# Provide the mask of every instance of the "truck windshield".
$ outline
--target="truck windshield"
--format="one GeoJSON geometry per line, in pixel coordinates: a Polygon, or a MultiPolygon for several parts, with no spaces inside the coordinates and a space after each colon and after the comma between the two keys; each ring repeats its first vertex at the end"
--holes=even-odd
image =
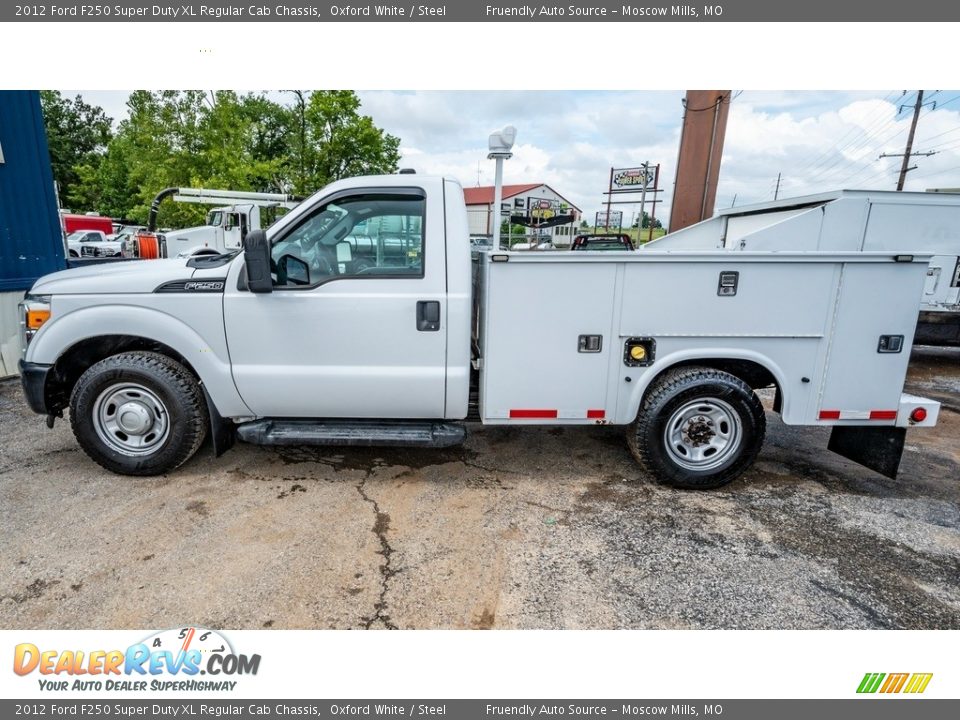
{"type": "Polygon", "coordinates": [[[221,226],[223,221],[223,211],[211,211],[208,215],[207,221],[207,225],[217,227],[221,226]]]}

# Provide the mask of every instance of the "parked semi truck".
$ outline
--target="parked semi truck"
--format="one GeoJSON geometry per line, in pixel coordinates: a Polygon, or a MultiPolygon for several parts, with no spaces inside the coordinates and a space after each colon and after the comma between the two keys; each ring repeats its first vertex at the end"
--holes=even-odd
{"type": "Polygon", "coordinates": [[[247,232],[268,226],[265,211],[275,208],[291,209],[303,199],[285,194],[187,188],[168,188],[161,191],[152,201],[146,230],[133,235],[124,248],[123,255],[132,258],[190,257],[196,255],[214,255],[240,249],[247,232]],[[204,225],[157,234],[157,218],[161,202],[168,198],[181,202],[220,205],[207,213],[204,225]]]}
{"type": "Polygon", "coordinates": [[[454,180],[407,175],[343,179],[317,193],[265,231],[249,231],[240,250],[207,257],[138,262],[55,273],[38,280],[21,306],[25,351],[20,371],[27,401],[51,423],[68,408],[78,444],[100,465],[119,474],[148,475],[169,472],[188,460],[208,437],[218,455],[236,440],[261,444],[446,446],[464,441],[468,416],[496,425],[612,425],[625,427],[627,445],[641,466],[666,483],[685,488],[712,488],[731,481],[752,464],[764,439],[766,416],[756,390],[774,388],[773,409],[786,424],[831,427],[830,448],[892,477],[896,474],[907,428],[935,425],[940,403],[903,393],[910,346],[930,256],[905,248],[879,252],[850,249],[771,250],[652,250],[645,252],[479,253],[472,271],[463,190],[454,180]],[[358,257],[353,253],[374,226],[379,226],[378,247],[391,250],[358,257]],[[534,316],[521,311],[533,301],[539,309],[534,316]]]}
{"type": "Polygon", "coordinates": [[[915,343],[960,345],[960,194],[840,190],[833,192],[720,210],[716,217],[646,244],[648,249],[665,249],[673,247],[724,248],[736,250],[800,250],[893,251],[904,248],[913,248],[932,255],[919,301],[919,317],[915,343]]]}

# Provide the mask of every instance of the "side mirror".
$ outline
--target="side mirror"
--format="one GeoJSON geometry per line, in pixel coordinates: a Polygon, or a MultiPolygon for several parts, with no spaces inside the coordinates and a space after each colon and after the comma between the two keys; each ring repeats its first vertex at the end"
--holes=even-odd
{"type": "Polygon", "coordinates": [[[247,286],[252,293],[270,293],[273,289],[273,281],[271,277],[271,249],[264,230],[256,230],[248,233],[243,242],[245,268],[247,275],[247,286]]]}
{"type": "Polygon", "coordinates": [[[290,254],[285,254],[279,259],[278,263],[277,274],[278,284],[310,285],[310,281],[308,264],[300,258],[290,254]]]}

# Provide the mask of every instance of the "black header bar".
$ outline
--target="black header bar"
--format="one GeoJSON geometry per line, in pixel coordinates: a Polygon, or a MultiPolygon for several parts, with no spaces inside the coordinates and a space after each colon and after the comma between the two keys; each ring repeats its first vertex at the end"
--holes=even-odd
{"type": "MultiPolygon", "coordinates": [[[[960,4],[933,0],[917,0],[907,3],[890,0],[722,0],[716,4],[638,1],[578,0],[574,2],[489,2],[485,0],[370,1],[301,0],[242,2],[222,0],[159,2],[132,0],[99,4],[67,1],[61,2],[15,3],[0,5],[0,22],[388,22],[693,22],[944,22],[960,20],[960,4]]],[[[816,29],[810,28],[810,47],[813,52],[817,45],[816,29]]],[[[865,32],[862,25],[850,28],[853,33],[865,32]]]]}

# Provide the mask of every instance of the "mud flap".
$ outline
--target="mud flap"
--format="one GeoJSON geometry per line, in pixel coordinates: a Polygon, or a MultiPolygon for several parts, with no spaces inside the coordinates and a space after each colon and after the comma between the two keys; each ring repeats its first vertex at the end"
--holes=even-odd
{"type": "Polygon", "coordinates": [[[898,427],[884,427],[876,428],[857,426],[834,426],[828,445],[829,450],[892,479],[896,479],[905,441],[906,429],[898,427]]]}
{"type": "Polygon", "coordinates": [[[226,420],[222,417],[213,402],[205,386],[201,385],[205,399],[210,421],[209,438],[215,457],[221,456],[234,445],[236,436],[234,423],[226,420]]]}

